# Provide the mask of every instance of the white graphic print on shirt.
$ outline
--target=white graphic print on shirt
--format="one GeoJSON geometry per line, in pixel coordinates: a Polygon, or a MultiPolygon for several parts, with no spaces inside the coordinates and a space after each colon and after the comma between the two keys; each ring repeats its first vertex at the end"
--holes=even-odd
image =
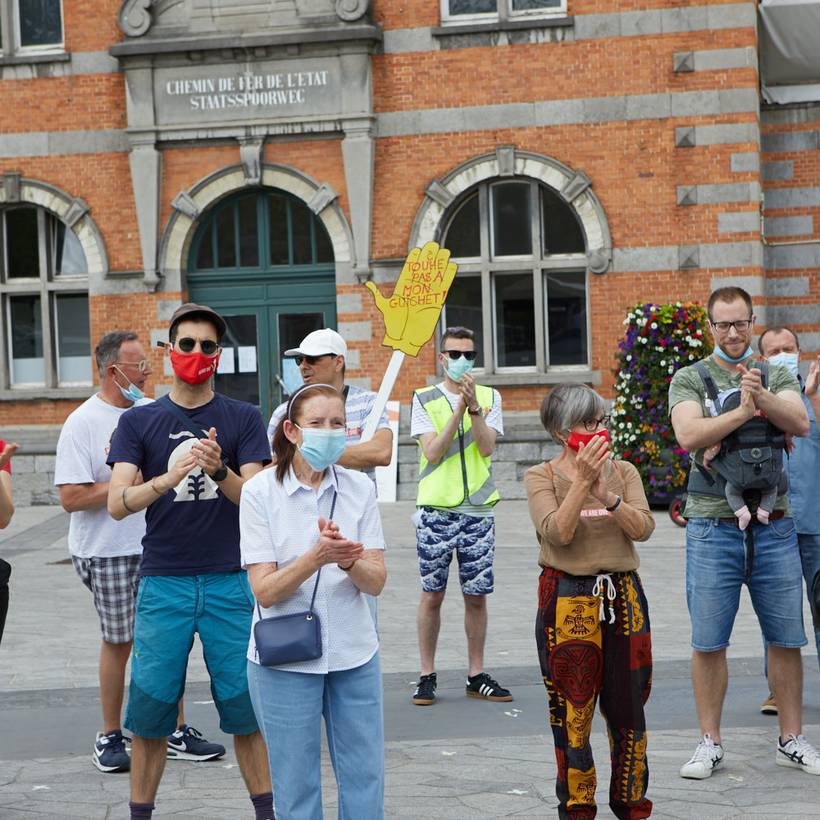
{"type": "MultiPolygon", "coordinates": [[[[218,485],[199,466],[195,466],[174,488],[176,496],[173,502],[208,500],[216,500],[218,496],[218,485]]],[[[168,470],[170,471],[178,461],[188,455],[191,451],[193,446],[198,440],[187,431],[175,434],[169,434],[169,438],[173,440],[183,437],[184,439],[171,453],[168,460],[168,470]]]]}

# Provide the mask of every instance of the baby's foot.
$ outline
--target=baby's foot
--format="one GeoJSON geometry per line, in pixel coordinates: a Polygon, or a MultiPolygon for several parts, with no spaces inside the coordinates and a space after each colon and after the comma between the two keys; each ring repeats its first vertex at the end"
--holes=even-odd
{"type": "Polygon", "coordinates": [[[746,505],[742,507],[734,512],[738,520],[738,526],[740,530],[745,530],[751,521],[751,513],[746,505]]]}
{"type": "Polygon", "coordinates": [[[756,513],[756,517],[759,523],[764,525],[768,525],[769,523],[770,512],[766,510],[759,507],[756,513]]]}

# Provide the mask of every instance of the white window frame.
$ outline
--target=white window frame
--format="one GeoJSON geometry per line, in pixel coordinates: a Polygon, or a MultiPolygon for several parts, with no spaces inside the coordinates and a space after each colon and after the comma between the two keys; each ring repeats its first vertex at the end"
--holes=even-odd
{"type": "MultiPolygon", "coordinates": [[[[538,374],[568,372],[587,373],[591,367],[590,276],[588,272],[586,250],[576,254],[544,254],[542,232],[542,200],[540,193],[543,183],[526,177],[496,177],[482,182],[465,193],[443,221],[440,236],[446,243],[446,235],[455,216],[469,197],[476,194],[479,198],[480,242],[481,257],[453,257],[459,268],[458,276],[479,276],[481,280],[483,337],[481,341],[483,366],[475,371],[482,374],[538,374]],[[535,333],[535,366],[499,367],[497,363],[496,279],[499,275],[532,272],[535,333]],[[573,364],[550,365],[548,308],[546,284],[547,274],[553,272],[584,272],[586,329],[586,361],[573,364]],[[492,228],[492,185],[514,182],[530,185],[531,245],[534,253],[527,256],[507,256],[494,258],[491,254],[492,228]]],[[[442,332],[448,326],[446,301],[440,323],[442,332]]]]}
{"type": "Polygon", "coordinates": [[[497,0],[497,12],[492,12],[469,14],[458,14],[454,15],[450,13],[450,0],[440,0],[440,9],[441,21],[443,25],[450,25],[503,22],[510,20],[520,20],[530,18],[546,18],[566,16],[568,0],[561,0],[559,6],[545,9],[531,9],[519,11],[513,11],[512,6],[513,0],[497,0]]]}
{"type": "MultiPolygon", "coordinates": [[[[89,377],[87,381],[59,381],[59,352],[56,301],[59,295],[80,294],[88,297],[88,275],[74,275],[63,278],[54,272],[52,256],[48,247],[48,220],[59,218],[41,207],[23,201],[0,208],[0,220],[2,227],[0,234],[0,297],[3,306],[0,314],[5,325],[5,332],[0,335],[0,391],[23,391],[35,388],[56,389],[89,386],[93,384],[93,368],[91,340],[89,335],[89,377]],[[44,367],[44,381],[33,383],[13,383],[10,298],[15,296],[39,296],[40,302],[44,367]],[[38,216],[39,277],[9,278],[6,273],[8,264],[5,214],[9,211],[20,208],[36,208],[38,216]]],[[[66,231],[73,230],[66,225],[66,231]]]]}
{"type": "Polygon", "coordinates": [[[7,56],[16,55],[31,55],[61,53],[65,52],[65,29],[64,6],[63,0],[59,0],[60,8],[61,37],[59,42],[40,45],[25,46],[22,44],[21,27],[20,0],[0,0],[0,15],[2,15],[4,43],[0,44],[3,54],[7,56]]]}

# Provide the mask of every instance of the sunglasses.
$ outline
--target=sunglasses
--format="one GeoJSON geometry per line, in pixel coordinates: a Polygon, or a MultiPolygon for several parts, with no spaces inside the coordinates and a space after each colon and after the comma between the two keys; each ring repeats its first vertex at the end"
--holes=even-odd
{"type": "Polygon", "coordinates": [[[586,420],[583,421],[584,428],[588,432],[595,432],[600,427],[609,427],[611,420],[611,415],[605,415],[599,418],[586,420]]]}
{"type": "Polygon", "coordinates": [[[188,337],[184,337],[177,340],[178,348],[184,353],[191,353],[198,343],[203,354],[207,356],[213,356],[219,349],[219,344],[215,341],[208,339],[202,340],[198,340],[188,337]]]}
{"type": "Polygon", "coordinates": [[[146,358],[137,362],[128,362],[120,361],[114,362],[115,365],[120,366],[125,366],[136,367],[141,374],[145,374],[151,367],[150,363],[146,358]]]}
{"type": "Polygon", "coordinates": [[[310,365],[314,365],[321,359],[328,356],[334,356],[335,354],[330,353],[328,354],[321,354],[317,356],[303,355],[297,355],[293,357],[298,367],[304,362],[310,365]]]}
{"type": "Polygon", "coordinates": [[[468,361],[474,361],[478,355],[476,351],[443,350],[442,353],[448,355],[450,359],[454,361],[463,356],[468,361]]]}

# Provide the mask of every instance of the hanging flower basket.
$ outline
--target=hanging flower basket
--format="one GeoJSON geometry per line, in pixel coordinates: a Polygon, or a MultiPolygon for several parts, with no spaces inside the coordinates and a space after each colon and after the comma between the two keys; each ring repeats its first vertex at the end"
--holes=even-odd
{"type": "Polygon", "coordinates": [[[618,364],[615,387],[616,395],[612,415],[612,445],[615,455],[634,464],[641,474],[650,503],[668,503],[685,488],[690,464],[688,453],[678,446],[668,414],[668,388],[674,374],[677,370],[709,355],[712,349],[711,339],[706,330],[707,317],[705,309],[699,303],[677,303],[662,305],[643,303],[632,308],[624,321],[626,328],[624,339],[619,343],[618,364]]]}

